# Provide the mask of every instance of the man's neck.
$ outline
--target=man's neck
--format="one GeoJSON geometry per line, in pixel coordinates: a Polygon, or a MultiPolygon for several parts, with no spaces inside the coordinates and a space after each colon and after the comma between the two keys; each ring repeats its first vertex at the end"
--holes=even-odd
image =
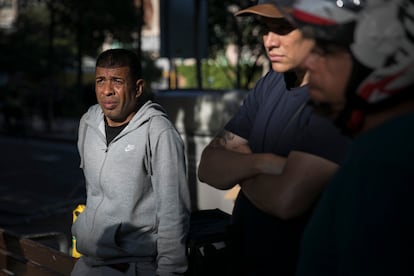
{"type": "Polygon", "coordinates": [[[304,85],[308,84],[308,75],[309,77],[308,71],[306,71],[298,68],[293,70],[284,73],[286,84],[288,89],[291,89],[304,86],[304,85]]]}
{"type": "Polygon", "coordinates": [[[309,80],[309,72],[307,70],[299,69],[299,68],[294,71],[297,77],[297,79],[295,85],[297,87],[301,87],[308,84],[309,80]]]}

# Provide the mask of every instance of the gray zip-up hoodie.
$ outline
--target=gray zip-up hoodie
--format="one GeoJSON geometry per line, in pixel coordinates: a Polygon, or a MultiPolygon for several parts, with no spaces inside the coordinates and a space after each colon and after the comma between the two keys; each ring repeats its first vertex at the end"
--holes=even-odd
{"type": "Polygon", "coordinates": [[[77,219],[72,227],[72,232],[76,239],[78,251],[97,264],[121,263],[152,259],[157,262],[157,275],[170,275],[174,273],[182,273],[187,269],[186,248],[186,239],[189,228],[190,206],[190,199],[187,181],[184,147],[181,137],[167,117],[161,106],[148,100],[138,111],[121,133],[107,146],[104,128],[104,115],[99,105],[92,106],[81,118],[79,128],[78,147],[81,158],[81,165],[86,179],[87,195],[86,209],[77,219]]]}

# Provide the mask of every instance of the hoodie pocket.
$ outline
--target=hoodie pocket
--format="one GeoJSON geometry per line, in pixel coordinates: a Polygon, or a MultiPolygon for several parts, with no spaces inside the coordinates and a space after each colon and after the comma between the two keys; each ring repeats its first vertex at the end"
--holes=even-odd
{"type": "Polygon", "coordinates": [[[105,217],[101,214],[96,214],[96,209],[92,209],[88,207],[83,213],[81,213],[75,222],[72,227],[72,232],[77,241],[77,250],[84,255],[93,256],[100,258],[105,258],[123,255],[122,249],[116,244],[116,235],[121,224],[114,218],[106,216],[105,217]]]}

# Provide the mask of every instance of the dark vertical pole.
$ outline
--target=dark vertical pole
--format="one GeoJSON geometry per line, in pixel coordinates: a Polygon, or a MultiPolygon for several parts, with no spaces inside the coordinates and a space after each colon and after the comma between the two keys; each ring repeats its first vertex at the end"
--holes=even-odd
{"type": "Polygon", "coordinates": [[[169,88],[173,90],[179,88],[178,81],[177,71],[177,67],[175,63],[174,57],[170,57],[169,60],[170,73],[169,76],[169,83],[170,87],[169,88]]]}
{"type": "Polygon", "coordinates": [[[237,53],[236,72],[236,85],[237,89],[240,89],[241,87],[241,72],[240,63],[241,57],[242,41],[241,32],[237,23],[236,17],[235,19],[233,15],[234,24],[236,32],[237,38],[237,43],[236,41],[237,47],[237,53]]]}
{"type": "Polygon", "coordinates": [[[48,58],[48,73],[50,79],[47,80],[48,84],[46,90],[47,88],[47,107],[45,116],[46,122],[46,129],[49,133],[52,130],[54,114],[53,109],[54,111],[54,96],[53,98],[55,80],[54,59],[54,47],[55,25],[55,9],[53,1],[49,1],[47,4],[48,7],[50,20],[49,25],[48,58]]]}
{"type": "Polygon", "coordinates": [[[197,84],[199,90],[202,90],[202,84],[201,55],[200,34],[200,8],[201,8],[200,4],[200,0],[193,0],[195,1],[194,8],[194,16],[193,20],[194,24],[194,43],[196,60],[197,84]]]}
{"type": "Polygon", "coordinates": [[[144,15],[145,11],[144,6],[144,0],[139,1],[141,2],[138,11],[138,26],[137,47],[136,52],[140,61],[141,61],[139,70],[143,75],[142,60],[142,31],[144,23],[144,15]]]}
{"type": "Polygon", "coordinates": [[[161,0],[163,9],[161,11],[161,16],[163,24],[162,28],[163,30],[162,34],[164,43],[165,44],[164,49],[165,47],[166,58],[167,56],[169,64],[168,81],[168,88],[169,90],[176,89],[177,87],[177,83],[175,75],[176,71],[175,64],[172,55],[171,51],[170,38],[171,34],[170,25],[170,1],[172,0],[161,0]]]}
{"type": "Polygon", "coordinates": [[[79,0],[75,2],[76,8],[76,33],[77,55],[77,86],[78,92],[82,94],[82,96],[84,92],[83,89],[83,70],[82,66],[83,46],[83,9],[82,5],[83,1],[79,0]]]}

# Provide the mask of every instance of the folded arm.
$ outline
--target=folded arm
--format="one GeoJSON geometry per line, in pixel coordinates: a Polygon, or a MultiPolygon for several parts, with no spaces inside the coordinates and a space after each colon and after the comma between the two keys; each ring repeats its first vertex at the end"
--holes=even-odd
{"type": "Polygon", "coordinates": [[[264,174],[260,174],[240,182],[241,189],[244,193],[255,206],[265,212],[283,219],[288,219],[299,215],[310,209],[317,199],[325,186],[338,168],[337,164],[321,157],[298,151],[294,151],[289,154],[283,171],[278,175],[264,174]]]}
{"type": "Polygon", "coordinates": [[[230,189],[241,181],[261,173],[274,174],[280,173],[283,170],[285,159],[269,153],[254,154],[248,145],[247,140],[228,131],[224,130],[221,134],[215,137],[207,146],[203,151],[198,169],[198,174],[199,180],[208,184],[218,189],[230,189]]]}

